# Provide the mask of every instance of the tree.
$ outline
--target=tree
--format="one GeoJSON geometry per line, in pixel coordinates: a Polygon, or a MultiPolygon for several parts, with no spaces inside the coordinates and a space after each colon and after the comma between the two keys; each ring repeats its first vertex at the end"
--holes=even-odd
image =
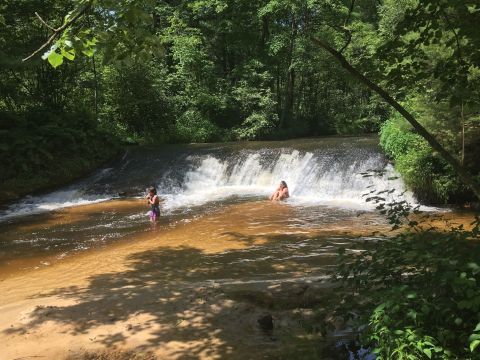
{"type": "MultiPolygon", "coordinates": [[[[74,0],[65,3],[73,10],[57,25],[58,14],[48,18],[38,10],[36,26],[41,26],[48,34],[43,45],[32,54],[37,55],[46,50],[43,57],[56,67],[80,58],[80,54],[91,58],[94,53],[103,65],[133,72],[143,68],[145,73],[156,74],[156,87],[161,86],[160,107],[154,106],[155,96],[150,97],[151,108],[163,109],[147,114],[138,113],[137,119],[148,119],[149,125],[136,124],[134,129],[143,129],[136,136],[146,139],[151,131],[145,130],[158,128],[166,134],[155,138],[171,141],[206,141],[241,138],[253,139],[378,130],[380,124],[388,118],[389,112],[381,102],[382,98],[409,121],[413,127],[455,170],[462,179],[478,195],[478,186],[466,169],[472,160],[459,163],[456,157],[471,159],[475,133],[480,78],[478,33],[475,28],[480,13],[474,1],[408,0],[385,2],[345,0],[335,2],[320,0],[264,0],[257,2],[242,0],[204,0],[165,2],[142,0],[129,2],[74,0]],[[412,98],[426,106],[430,100],[437,103],[428,122],[419,111],[422,106],[407,107],[404,101],[412,98]],[[333,55],[339,62],[332,62],[327,54],[333,55]],[[441,139],[441,134],[448,134],[448,140],[441,139]],[[328,52],[317,51],[318,45],[328,52]]],[[[101,101],[119,96],[120,83],[112,87],[103,87],[95,74],[96,108],[102,121],[113,116],[112,107],[101,101]]],[[[132,125],[127,116],[122,123],[132,125]]],[[[141,78],[133,76],[140,85],[141,78]]]]}
{"type": "MultiPolygon", "coordinates": [[[[467,93],[470,85],[467,75],[470,66],[479,67],[480,63],[476,50],[480,44],[480,38],[474,28],[479,11],[474,4],[468,5],[462,1],[448,2],[440,0],[429,0],[421,3],[413,9],[407,11],[405,17],[398,25],[399,30],[395,39],[384,45],[387,50],[403,41],[398,36],[407,34],[412,27],[420,30],[416,37],[409,39],[400,51],[401,57],[395,56],[396,63],[390,60],[390,74],[401,74],[409,69],[411,72],[408,77],[412,81],[419,80],[428,76],[427,72],[419,70],[417,66],[424,57],[418,54],[424,45],[440,41],[442,33],[442,18],[455,36],[446,44],[456,46],[451,56],[442,64],[443,68],[456,70],[446,72],[436,71],[434,75],[444,82],[443,96],[450,96],[453,103],[465,100],[463,94],[467,93]],[[458,30],[452,25],[452,19],[456,16],[466,20],[458,30]],[[446,89],[453,85],[454,91],[445,93],[446,89]]],[[[348,34],[346,43],[339,52],[325,41],[316,37],[312,37],[312,41],[332,55],[348,72],[378,94],[407,120],[420,136],[451,165],[465,184],[469,186],[480,201],[480,186],[460,163],[421,123],[383,88],[375,83],[353,66],[342,53],[351,40],[351,36],[348,34]]],[[[347,20],[354,9],[354,1],[352,1],[347,20]]]]}

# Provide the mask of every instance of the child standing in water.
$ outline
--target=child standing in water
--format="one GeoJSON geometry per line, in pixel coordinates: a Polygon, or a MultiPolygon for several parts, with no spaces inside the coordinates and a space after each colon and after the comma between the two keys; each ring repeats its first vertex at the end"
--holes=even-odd
{"type": "Polygon", "coordinates": [[[160,215],[159,200],[156,189],[155,187],[151,187],[148,191],[147,200],[148,205],[152,208],[149,212],[151,222],[155,222],[159,216],[160,215]]]}

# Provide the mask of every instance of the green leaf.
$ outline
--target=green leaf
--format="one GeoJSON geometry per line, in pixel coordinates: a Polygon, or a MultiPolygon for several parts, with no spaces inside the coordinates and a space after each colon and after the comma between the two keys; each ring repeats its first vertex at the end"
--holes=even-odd
{"type": "Polygon", "coordinates": [[[411,294],[410,292],[407,296],[408,299],[415,299],[417,296],[417,294],[413,292],[411,294]]]}
{"type": "Polygon", "coordinates": [[[95,49],[90,47],[88,48],[86,48],[82,50],[82,53],[88,57],[92,57],[94,55],[95,51],[95,49]]]}
{"type": "Polygon", "coordinates": [[[429,348],[423,350],[423,351],[428,358],[431,359],[432,355],[431,349],[427,349],[429,348]]]}
{"type": "Polygon", "coordinates": [[[468,340],[471,342],[473,342],[475,340],[480,340],[480,334],[473,334],[469,336],[468,340]]]}
{"type": "Polygon", "coordinates": [[[470,343],[470,351],[472,352],[477,348],[480,343],[480,340],[474,340],[474,341],[470,343]]]}
{"type": "Polygon", "coordinates": [[[469,12],[469,13],[473,14],[480,11],[480,8],[478,8],[474,5],[469,5],[471,6],[467,6],[467,8],[469,12]]]}
{"type": "Polygon", "coordinates": [[[374,312],[378,312],[383,311],[383,310],[386,306],[387,304],[385,303],[383,303],[381,304],[375,308],[374,312]]]}
{"type": "Polygon", "coordinates": [[[75,57],[75,50],[72,49],[67,51],[68,50],[61,49],[61,55],[71,61],[73,61],[75,57]]]}
{"type": "Polygon", "coordinates": [[[55,51],[52,51],[48,56],[48,60],[51,65],[55,68],[56,68],[62,64],[63,62],[63,55],[60,54],[55,51]]]}

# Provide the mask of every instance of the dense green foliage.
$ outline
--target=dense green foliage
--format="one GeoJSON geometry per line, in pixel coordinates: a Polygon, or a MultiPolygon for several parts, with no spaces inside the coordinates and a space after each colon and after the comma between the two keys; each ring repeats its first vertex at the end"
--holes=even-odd
{"type": "MultiPolygon", "coordinates": [[[[125,2],[109,0],[63,0],[57,1],[5,0],[0,7],[0,110],[15,119],[28,119],[31,113],[65,115],[66,120],[80,113],[95,120],[89,123],[96,134],[107,132],[118,139],[136,142],[196,142],[271,139],[332,134],[376,132],[384,121],[395,116],[380,98],[348,75],[335,60],[311,41],[312,35],[322,39],[341,51],[355,67],[406,103],[419,120],[456,156],[475,174],[479,169],[471,160],[479,147],[479,125],[480,37],[476,28],[480,12],[475,1],[417,0],[387,1],[263,0],[205,0],[183,1],[138,0],[125,2]],[[27,61],[20,61],[45,43],[45,47],[27,61]]],[[[431,201],[464,201],[463,188],[453,174],[435,154],[427,154],[428,148],[423,146],[421,154],[404,153],[401,161],[391,154],[408,183],[422,198],[431,201]],[[414,181],[423,162],[435,167],[432,180],[421,184],[414,181]]],[[[76,129],[72,122],[66,121],[64,125],[76,129]]],[[[3,147],[12,148],[13,143],[5,143],[3,147]]],[[[47,122],[56,116],[45,116],[47,122]]]]}
{"type": "MultiPolygon", "coordinates": [[[[379,51],[388,71],[387,83],[399,93],[403,95],[403,103],[432,134],[473,174],[478,176],[480,172],[480,164],[476,156],[480,150],[479,111],[480,68],[478,51],[473,49],[479,45],[480,37],[473,24],[478,18],[478,10],[473,3],[461,1],[449,1],[427,0],[419,2],[420,6],[415,6],[416,2],[406,1],[401,9],[397,9],[396,15],[401,17],[394,26],[395,38],[379,47],[379,51]]],[[[437,154],[432,152],[427,143],[412,131],[411,127],[394,113],[382,128],[381,144],[389,156],[395,161],[396,167],[409,187],[414,190],[420,200],[436,203],[461,203],[469,199],[469,190],[465,188],[451,167],[437,154]]]]}
{"type": "MultiPolygon", "coordinates": [[[[326,53],[311,42],[312,34],[340,51],[360,71],[391,93],[473,174],[479,176],[480,130],[480,7],[477,0],[388,0],[380,1],[320,0],[201,0],[181,1],[137,0],[127,1],[105,0],[4,0],[0,5],[0,200],[72,180],[117,153],[119,139],[131,142],[195,142],[270,139],[331,134],[377,132],[381,127],[381,144],[409,186],[421,200],[431,202],[463,202],[472,198],[453,170],[399,116],[391,111],[377,96],[353,79],[326,53]],[[56,33],[34,16],[36,11],[49,26],[57,28],[78,18],[41,51],[26,62],[21,61],[56,33]]],[[[347,292],[338,292],[339,299],[331,299],[337,313],[345,317],[358,313],[351,321],[365,327],[364,341],[371,344],[383,359],[445,358],[478,359],[480,347],[479,312],[480,255],[474,237],[478,237],[478,222],[472,231],[422,231],[412,222],[412,231],[400,234],[360,253],[345,253],[337,272],[347,292]]]]}
{"type": "MultiPolygon", "coordinates": [[[[0,201],[12,199],[29,192],[64,184],[91,171],[119,152],[118,140],[106,131],[101,129],[94,116],[92,95],[93,81],[92,73],[84,70],[90,65],[90,60],[84,60],[56,70],[39,58],[26,63],[21,63],[20,58],[45,38],[45,31],[33,20],[32,15],[37,9],[38,3],[31,1],[8,1],[1,4],[0,61],[0,180],[1,184],[0,201]]],[[[41,8],[53,17],[62,15],[66,4],[55,1],[42,2],[41,8]]]]}
{"type": "Polygon", "coordinates": [[[5,200],[17,197],[34,189],[41,189],[61,185],[91,171],[116,154],[119,149],[117,141],[109,134],[98,130],[94,121],[87,113],[58,113],[37,111],[16,116],[10,113],[0,113],[0,161],[2,165],[0,176],[2,187],[0,194],[0,200],[5,200]]]}
{"type": "Polygon", "coordinates": [[[421,358],[450,359],[479,359],[480,355],[477,349],[480,337],[480,292],[478,286],[480,279],[480,254],[477,243],[471,241],[471,237],[478,237],[479,222],[471,232],[458,229],[447,232],[428,231],[398,235],[393,239],[380,242],[374,250],[368,250],[353,259],[349,257],[353,262],[343,259],[339,275],[346,283],[351,292],[345,300],[350,308],[356,309],[363,314],[362,323],[368,325],[363,334],[363,343],[372,344],[379,359],[417,359],[421,358]]]}
{"type": "Polygon", "coordinates": [[[380,143],[383,148],[390,157],[395,160],[396,169],[399,171],[406,185],[414,191],[420,201],[430,203],[442,202],[447,203],[466,201],[468,198],[469,191],[461,182],[449,165],[437,154],[432,152],[431,149],[425,140],[411,130],[401,118],[395,118],[384,123],[381,129],[380,143]]]}

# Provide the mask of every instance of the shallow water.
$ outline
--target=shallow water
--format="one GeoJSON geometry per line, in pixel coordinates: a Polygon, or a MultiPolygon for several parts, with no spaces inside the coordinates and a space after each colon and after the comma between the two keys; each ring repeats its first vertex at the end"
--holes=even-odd
{"type": "MultiPolygon", "coordinates": [[[[121,197],[143,197],[147,186],[156,185],[164,202],[164,211],[183,211],[214,202],[229,200],[232,196],[244,199],[268,196],[281,180],[287,181],[292,197],[289,201],[296,204],[331,205],[341,207],[366,207],[363,195],[370,185],[379,190],[396,188],[400,193],[404,190],[401,180],[392,179],[394,172],[378,148],[376,137],[357,137],[343,138],[333,137],[320,139],[308,139],[280,142],[258,142],[152,147],[138,147],[127,150],[124,156],[88,177],[69,186],[47,194],[27,197],[0,210],[0,222],[34,214],[47,212],[62,208],[99,202],[121,197]],[[371,170],[385,171],[385,176],[365,178],[362,173],[371,170]]],[[[408,192],[404,197],[413,201],[408,192]]]]}
{"type": "MultiPolygon", "coordinates": [[[[298,206],[285,203],[272,203],[266,200],[232,200],[203,207],[187,213],[179,212],[163,215],[153,229],[146,214],[147,209],[143,200],[133,199],[123,199],[62,209],[46,214],[33,215],[13,222],[0,224],[0,278],[19,270],[35,269],[50,265],[84,251],[104,248],[110,244],[135,241],[143,241],[157,238],[164,244],[174,238],[187,246],[199,242],[207,242],[214,246],[220,242],[238,241],[248,247],[258,242],[293,242],[290,247],[305,247],[303,242],[315,236],[350,237],[362,235],[366,236],[374,229],[388,230],[384,220],[375,213],[324,206],[298,206]]],[[[268,258],[280,260],[285,258],[284,254],[271,253],[268,258]]],[[[243,258],[238,261],[254,261],[248,258],[243,258]]]]}

